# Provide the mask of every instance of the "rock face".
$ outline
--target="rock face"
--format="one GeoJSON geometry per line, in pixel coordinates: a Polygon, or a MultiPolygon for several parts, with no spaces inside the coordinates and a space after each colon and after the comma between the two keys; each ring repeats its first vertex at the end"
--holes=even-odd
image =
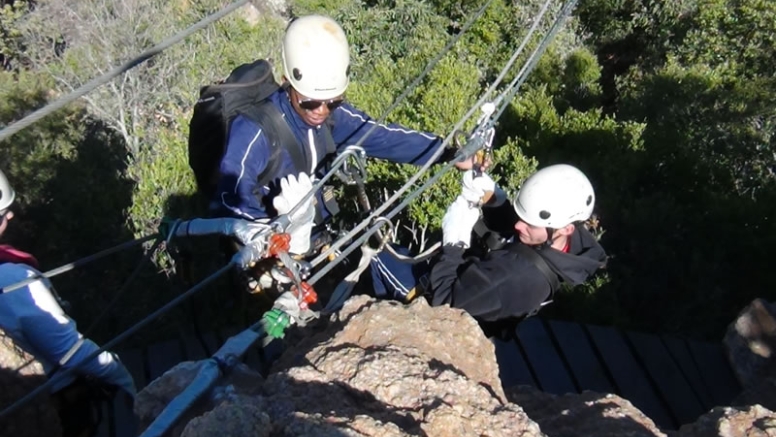
{"type": "MultiPolygon", "coordinates": [[[[0,411],[47,381],[41,364],[17,346],[14,342],[4,331],[0,329],[0,396],[0,411]]],[[[62,432],[58,414],[49,395],[44,394],[22,407],[8,417],[0,418],[0,434],[15,437],[60,436],[62,432]]]]}
{"type": "Polygon", "coordinates": [[[569,394],[558,396],[541,392],[529,386],[520,386],[507,389],[506,394],[510,401],[521,406],[528,416],[539,424],[543,432],[550,437],[567,437],[586,436],[607,437],[663,437],[667,436],[652,421],[628,401],[616,395],[610,394],[602,394],[588,391],[581,394],[569,394]]]}
{"type": "MultiPolygon", "coordinates": [[[[408,306],[358,295],[350,299],[338,315],[323,325],[300,334],[297,341],[287,338],[292,347],[277,361],[266,380],[249,370],[241,368],[218,387],[210,398],[194,406],[171,435],[188,437],[255,436],[426,436],[430,437],[509,436],[686,437],[757,437],[776,436],[776,414],[760,405],[715,409],[679,431],[663,431],[628,401],[615,395],[589,392],[557,396],[543,393],[529,387],[514,387],[504,392],[500,384],[493,346],[484,336],[473,319],[461,311],[444,307],[430,308],[422,299],[408,306]]],[[[151,422],[175,394],[181,391],[199,369],[199,364],[188,362],[168,372],[137,395],[136,410],[144,426],[151,422]]]]}
{"type": "MultiPolygon", "coordinates": [[[[257,394],[241,388],[236,381],[224,382],[217,390],[232,394],[215,403],[212,398],[196,406],[173,432],[173,436],[270,436],[403,436],[416,435],[439,436],[543,436],[537,424],[528,418],[518,406],[507,402],[499,381],[493,347],[482,334],[473,319],[461,311],[448,308],[431,308],[422,300],[409,306],[358,296],[348,301],[338,317],[318,334],[308,338],[283,355],[257,394]]],[[[159,414],[166,404],[198,371],[198,363],[181,363],[138,394],[135,410],[144,428],[159,414]]]]}
{"type": "Polygon", "coordinates": [[[756,299],[740,312],[738,317],[728,328],[724,340],[729,360],[738,379],[745,388],[752,387],[759,379],[767,377],[776,377],[776,306],[761,299],[756,299]]]}
{"type": "Polygon", "coordinates": [[[396,349],[413,348],[422,351],[435,365],[453,368],[494,393],[500,401],[506,401],[499,377],[498,365],[495,360],[494,348],[483,335],[476,321],[461,310],[444,307],[432,308],[421,298],[408,307],[393,301],[376,301],[365,296],[357,296],[350,299],[324,331],[304,338],[295,348],[284,355],[274,367],[273,371],[282,370],[308,362],[319,362],[331,352],[348,347],[379,351],[388,347],[396,349]]]}
{"type": "MultiPolygon", "coordinates": [[[[134,405],[134,413],[139,419],[139,429],[144,431],[163,410],[173,398],[185,389],[197,374],[202,366],[203,361],[196,362],[188,361],[180,363],[155,380],[138,393],[134,405]]],[[[261,375],[242,364],[238,364],[229,376],[221,380],[219,384],[211,390],[208,397],[201,399],[190,408],[172,431],[171,435],[178,436],[183,432],[186,425],[191,419],[208,412],[219,415],[221,411],[210,411],[222,404],[235,404],[239,405],[259,394],[263,379],[261,375]]],[[[242,434],[236,433],[231,435],[258,435],[256,434],[242,434]]],[[[217,434],[193,434],[188,435],[219,435],[217,434]]],[[[229,429],[226,425],[222,429],[229,429]]]]}
{"type": "Polygon", "coordinates": [[[678,433],[674,434],[673,437],[776,437],[776,414],[761,406],[755,405],[744,407],[717,407],[699,418],[695,423],[683,426],[678,433]]]}

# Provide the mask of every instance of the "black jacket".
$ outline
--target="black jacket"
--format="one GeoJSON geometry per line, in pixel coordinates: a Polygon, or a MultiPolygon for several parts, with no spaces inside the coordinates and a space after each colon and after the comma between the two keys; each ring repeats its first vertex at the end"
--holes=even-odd
{"type": "MultiPolygon", "coordinates": [[[[429,279],[433,306],[449,304],[453,307],[463,309],[475,318],[486,322],[524,316],[540,306],[551,294],[550,284],[535,264],[510,249],[510,245],[523,243],[513,242],[500,249],[489,252],[483,257],[464,257],[464,249],[453,246],[446,246],[431,268],[429,279]]],[[[606,257],[604,250],[590,233],[580,225],[572,235],[568,254],[552,248],[544,248],[538,251],[562,281],[566,279],[574,285],[580,284],[605,263],[606,257]]]]}

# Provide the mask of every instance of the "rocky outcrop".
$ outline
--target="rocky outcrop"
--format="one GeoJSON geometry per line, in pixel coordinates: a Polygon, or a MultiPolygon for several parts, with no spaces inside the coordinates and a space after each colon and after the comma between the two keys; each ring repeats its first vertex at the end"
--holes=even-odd
{"type": "MultiPolygon", "coordinates": [[[[462,436],[541,436],[558,437],[592,435],[599,437],[625,437],[776,436],[776,414],[761,406],[745,406],[715,409],[679,431],[663,431],[628,401],[615,395],[589,392],[559,396],[543,393],[529,387],[513,387],[504,392],[501,386],[493,346],[481,332],[473,319],[461,311],[443,307],[431,308],[422,300],[406,305],[358,296],[349,300],[337,316],[307,332],[291,333],[286,340],[292,345],[276,363],[266,380],[242,367],[239,372],[250,376],[232,377],[220,385],[212,396],[191,410],[172,435],[190,437],[223,436],[462,436]]],[[[182,363],[139,394],[136,409],[145,425],[151,422],[173,396],[182,390],[198,369],[198,363],[182,363]]]]}
{"type": "Polygon", "coordinates": [[[529,386],[519,386],[506,389],[506,395],[510,401],[520,406],[532,420],[536,421],[548,437],[567,437],[586,436],[607,437],[667,437],[652,421],[628,401],[616,395],[610,394],[603,394],[587,391],[581,394],[569,394],[558,396],[541,392],[529,386]]]}
{"type": "Polygon", "coordinates": [[[776,413],[758,405],[742,407],[717,407],[699,418],[695,423],[683,426],[678,433],[672,435],[671,437],[776,437],[776,413]]]}
{"type": "MultiPolygon", "coordinates": [[[[4,409],[33,390],[46,381],[46,377],[41,364],[15,344],[15,342],[0,328],[0,389],[0,410],[4,409]]],[[[44,393],[8,416],[0,419],[0,434],[17,437],[58,436],[63,434],[56,409],[49,395],[44,393]]]]}
{"type": "MultiPolygon", "coordinates": [[[[221,402],[214,402],[212,397],[192,410],[172,435],[205,436],[236,435],[309,436],[466,436],[473,435],[534,437],[543,435],[538,426],[516,405],[508,403],[500,385],[493,347],[482,334],[473,319],[461,311],[448,308],[431,308],[422,300],[407,306],[360,296],[349,300],[337,318],[331,321],[321,332],[306,339],[284,354],[258,392],[250,395],[243,389],[238,395],[222,396],[221,402]]],[[[174,395],[179,392],[198,370],[196,363],[181,363],[138,394],[135,410],[146,427],[174,395]]],[[[217,390],[224,393],[235,393],[241,388],[233,381],[221,384],[217,390]]]]}
{"type": "Polygon", "coordinates": [[[469,379],[481,385],[496,395],[499,400],[506,401],[499,377],[499,370],[492,345],[483,335],[476,321],[461,310],[446,307],[432,308],[421,298],[409,307],[393,301],[376,301],[365,296],[357,296],[349,300],[323,331],[313,335],[304,336],[298,344],[275,364],[272,371],[277,371],[308,362],[330,361],[325,356],[344,348],[354,348],[378,351],[391,347],[397,350],[413,348],[423,352],[432,363],[457,370],[469,379]]]}
{"type": "MultiPolygon", "coordinates": [[[[188,409],[178,424],[172,431],[172,435],[180,435],[190,420],[208,412],[214,413],[219,417],[223,416],[222,409],[227,407],[221,405],[233,405],[252,404],[255,397],[261,393],[261,387],[264,381],[261,375],[242,364],[238,364],[227,377],[222,379],[210,392],[208,396],[201,399],[188,409]],[[218,407],[219,411],[210,411],[218,407]]],[[[139,419],[139,429],[144,430],[158,416],[171,400],[186,388],[193,380],[202,367],[203,361],[196,362],[188,361],[179,364],[162,375],[138,393],[134,405],[134,413],[139,419]]],[[[232,435],[258,435],[237,433],[232,435]]],[[[209,435],[207,434],[190,434],[194,435],[209,435]]]]}
{"type": "Polygon", "coordinates": [[[776,305],[757,298],[740,312],[738,317],[728,328],[724,340],[729,360],[738,379],[745,388],[753,387],[761,378],[776,377],[776,305]]]}

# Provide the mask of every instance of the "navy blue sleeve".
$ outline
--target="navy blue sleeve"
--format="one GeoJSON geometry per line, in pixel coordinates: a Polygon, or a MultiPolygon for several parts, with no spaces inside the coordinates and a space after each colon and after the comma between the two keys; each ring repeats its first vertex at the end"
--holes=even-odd
{"type": "Polygon", "coordinates": [[[371,132],[362,145],[368,157],[388,160],[397,163],[407,163],[417,165],[423,165],[430,160],[436,150],[442,143],[442,139],[434,134],[412,130],[396,124],[382,124],[375,121],[368,115],[348,104],[344,104],[335,110],[331,115],[332,133],[335,143],[341,148],[355,144],[360,140],[375,126],[374,132],[371,132]]]}
{"type": "Polygon", "coordinates": [[[550,286],[538,270],[524,260],[518,259],[503,250],[490,253],[495,256],[484,259],[463,257],[463,249],[445,245],[442,254],[432,268],[429,278],[433,296],[432,305],[441,305],[448,304],[452,307],[462,309],[475,318],[485,321],[493,321],[525,315],[540,305],[550,295],[550,286]]]}
{"type": "Polygon", "coordinates": [[[257,187],[258,177],[267,166],[270,154],[270,148],[262,128],[255,123],[242,116],[238,115],[231,123],[226,150],[220,164],[220,173],[216,193],[217,198],[213,200],[212,208],[217,208],[230,216],[253,220],[268,217],[265,209],[259,199],[260,195],[265,194],[269,190],[265,187],[257,187]]]}

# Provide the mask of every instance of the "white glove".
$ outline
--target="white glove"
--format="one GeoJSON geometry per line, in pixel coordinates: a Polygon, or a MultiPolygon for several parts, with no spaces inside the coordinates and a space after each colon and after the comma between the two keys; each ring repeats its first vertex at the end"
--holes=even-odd
{"type": "Polygon", "coordinates": [[[233,218],[217,218],[213,219],[194,219],[183,223],[176,228],[176,236],[182,237],[191,236],[197,236],[213,234],[220,234],[237,238],[241,244],[246,245],[252,241],[260,232],[269,229],[268,224],[233,218]]]}
{"type": "MultiPolygon", "coordinates": [[[[309,251],[311,243],[311,233],[315,216],[314,201],[314,196],[312,196],[289,218],[291,223],[286,231],[291,235],[290,247],[289,252],[293,254],[303,254],[309,251]]],[[[305,173],[300,173],[298,179],[294,175],[290,175],[280,181],[281,193],[273,200],[273,204],[279,215],[286,214],[308,193],[312,190],[313,184],[309,176],[305,173]]]]}
{"type": "Polygon", "coordinates": [[[464,173],[462,179],[462,188],[461,195],[466,200],[475,204],[480,205],[486,192],[495,192],[496,190],[495,182],[485,173],[483,173],[475,178],[473,170],[469,170],[464,173]]]}
{"type": "Polygon", "coordinates": [[[478,207],[472,205],[462,194],[458,196],[454,202],[449,206],[444,216],[442,224],[443,232],[443,244],[450,244],[463,243],[465,247],[469,247],[472,230],[480,215],[480,211],[478,207]]]}

